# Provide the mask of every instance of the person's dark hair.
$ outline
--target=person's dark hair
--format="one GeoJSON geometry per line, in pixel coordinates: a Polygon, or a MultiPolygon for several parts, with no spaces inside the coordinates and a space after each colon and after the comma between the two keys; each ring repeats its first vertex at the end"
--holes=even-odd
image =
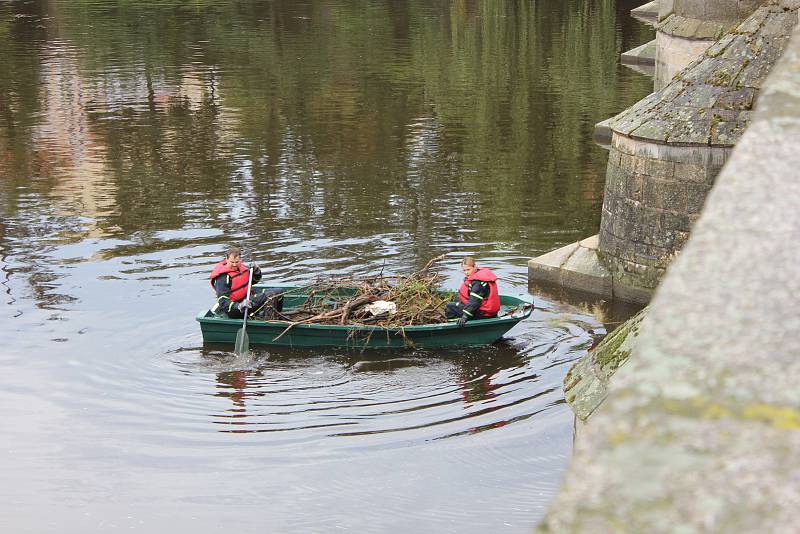
{"type": "Polygon", "coordinates": [[[225,258],[229,258],[233,255],[234,256],[241,256],[240,248],[237,246],[231,246],[227,249],[225,258]]]}
{"type": "Polygon", "coordinates": [[[462,260],[461,265],[463,266],[468,265],[473,267],[477,265],[474,258],[470,256],[465,256],[462,260]]]}

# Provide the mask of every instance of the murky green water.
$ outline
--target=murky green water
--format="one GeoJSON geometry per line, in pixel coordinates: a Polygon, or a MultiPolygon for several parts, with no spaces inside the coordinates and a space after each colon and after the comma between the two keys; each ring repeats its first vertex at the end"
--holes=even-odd
{"type": "Polygon", "coordinates": [[[469,252],[500,274],[503,293],[526,292],[526,259],[598,231],[606,153],[590,142],[594,125],[649,93],[652,81],[618,65],[618,54],[652,38],[652,31],[626,15],[637,2],[604,0],[476,1],[63,1],[0,1],[0,320],[5,326],[0,354],[1,526],[7,532],[246,532],[528,532],[543,512],[571,452],[572,423],[560,387],[565,370],[605,333],[605,326],[588,312],[534,295],[539,309],[496,347],[405,353],[423,364],[386,371],[355,373],[352,363],[394,354],[362,355],[341,350],[257,350],[244,360],[216,347],[204,347],[194,315],[213,301],[205,276],[229,242],[241,243],[246,260],[259,261],[269,280],[292,283],[328,276],[408,271],[445,252],[453,258],[445,268],[450,288],[459,283],[458,257],[469,252]]]}

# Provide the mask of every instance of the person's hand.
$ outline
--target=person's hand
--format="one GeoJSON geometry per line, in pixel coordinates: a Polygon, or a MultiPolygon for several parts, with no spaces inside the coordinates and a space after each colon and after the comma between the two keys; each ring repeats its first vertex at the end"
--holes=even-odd
{"type": "Polygon", "coordinates": [[[467,318],[463,316],[457,320],[456,323],[457,326],[462,327],[466,324],[467,318]]]}
{"type": "Polygon", "coordinates": [[[240,312],[244,312],[247,309],[251,308],[251,302],[247,297],[237,304],[237,307],[240,312]]]}
{"type": "Polygon", "coordinates": [[[255,265],[252,270],[253,270],[253,277],[256,278],[261,278],[262,274],[260,268],[256,265],[255,265]]]}

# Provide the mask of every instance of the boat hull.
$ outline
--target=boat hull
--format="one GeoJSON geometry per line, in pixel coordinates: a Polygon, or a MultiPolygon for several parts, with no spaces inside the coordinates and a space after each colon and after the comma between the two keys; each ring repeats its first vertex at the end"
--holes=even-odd
{"type": "MultiPolygon", "coordinates": [[[[529,316],[532,310],[532,302],[524,298],[501,295],[501,317],[469,321],[462,328],[453,323],[430,324],[400,328],[387,328],[379,326],[325,325],[317,324],[298,324],[286,330],[290,323],[283,321],[248,321],[247,333],[250,345],[268,345],[298,347],[342,347],[362,349],[367,348],[404,348],[408,347],[431,348],[484,345],[494,343],[519,322],[529,316]],[[518,309],[513,315],[503,315],[512,309],[518,309]]],[[[233,344],[238,330],[242,327],[242,320],[219,317],[208,311],[202,311],[196,318],[200,325],[204,342],[233,344]]],[[[287,298],[285,305],[289,309],[301,300],[296,297],[292,299],[287,298]]],[[[278,288],[286,290],[295,288],[278,288]]]]}

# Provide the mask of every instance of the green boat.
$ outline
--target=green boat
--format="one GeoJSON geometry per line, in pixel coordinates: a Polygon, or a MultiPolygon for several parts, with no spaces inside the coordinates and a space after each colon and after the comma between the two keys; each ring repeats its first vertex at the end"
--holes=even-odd
{"type": "MultiPolygon", "coordinates": [[[[247,322],[247,334],[251,345],[273,345],[295,347],[346,347],[362,349],[367,348],[405,348],[409,347],[430,348],[485,345],[494,343],[513,327],[532,313],[534,304],[530,298],[500,295],[501,309],[497,317],[471,321],[460,327],[454,323],[444,323],[399,327],[351,325],[297,324],[286,330],[291,323],[287,321],[269,321],[255,320],[247,322]]],[[[206,310],[199,313],[196,318],[200,324],[204,343],[234,344],[237,332],[242,326],[242,320],[223,317],[206,310]]],[[[300,287],[281,287],[261,285],[253,285],[254,289],[281,289],[284,293],[284,312],[288,312],[306,302],[307,296],[300,287]]]]}

